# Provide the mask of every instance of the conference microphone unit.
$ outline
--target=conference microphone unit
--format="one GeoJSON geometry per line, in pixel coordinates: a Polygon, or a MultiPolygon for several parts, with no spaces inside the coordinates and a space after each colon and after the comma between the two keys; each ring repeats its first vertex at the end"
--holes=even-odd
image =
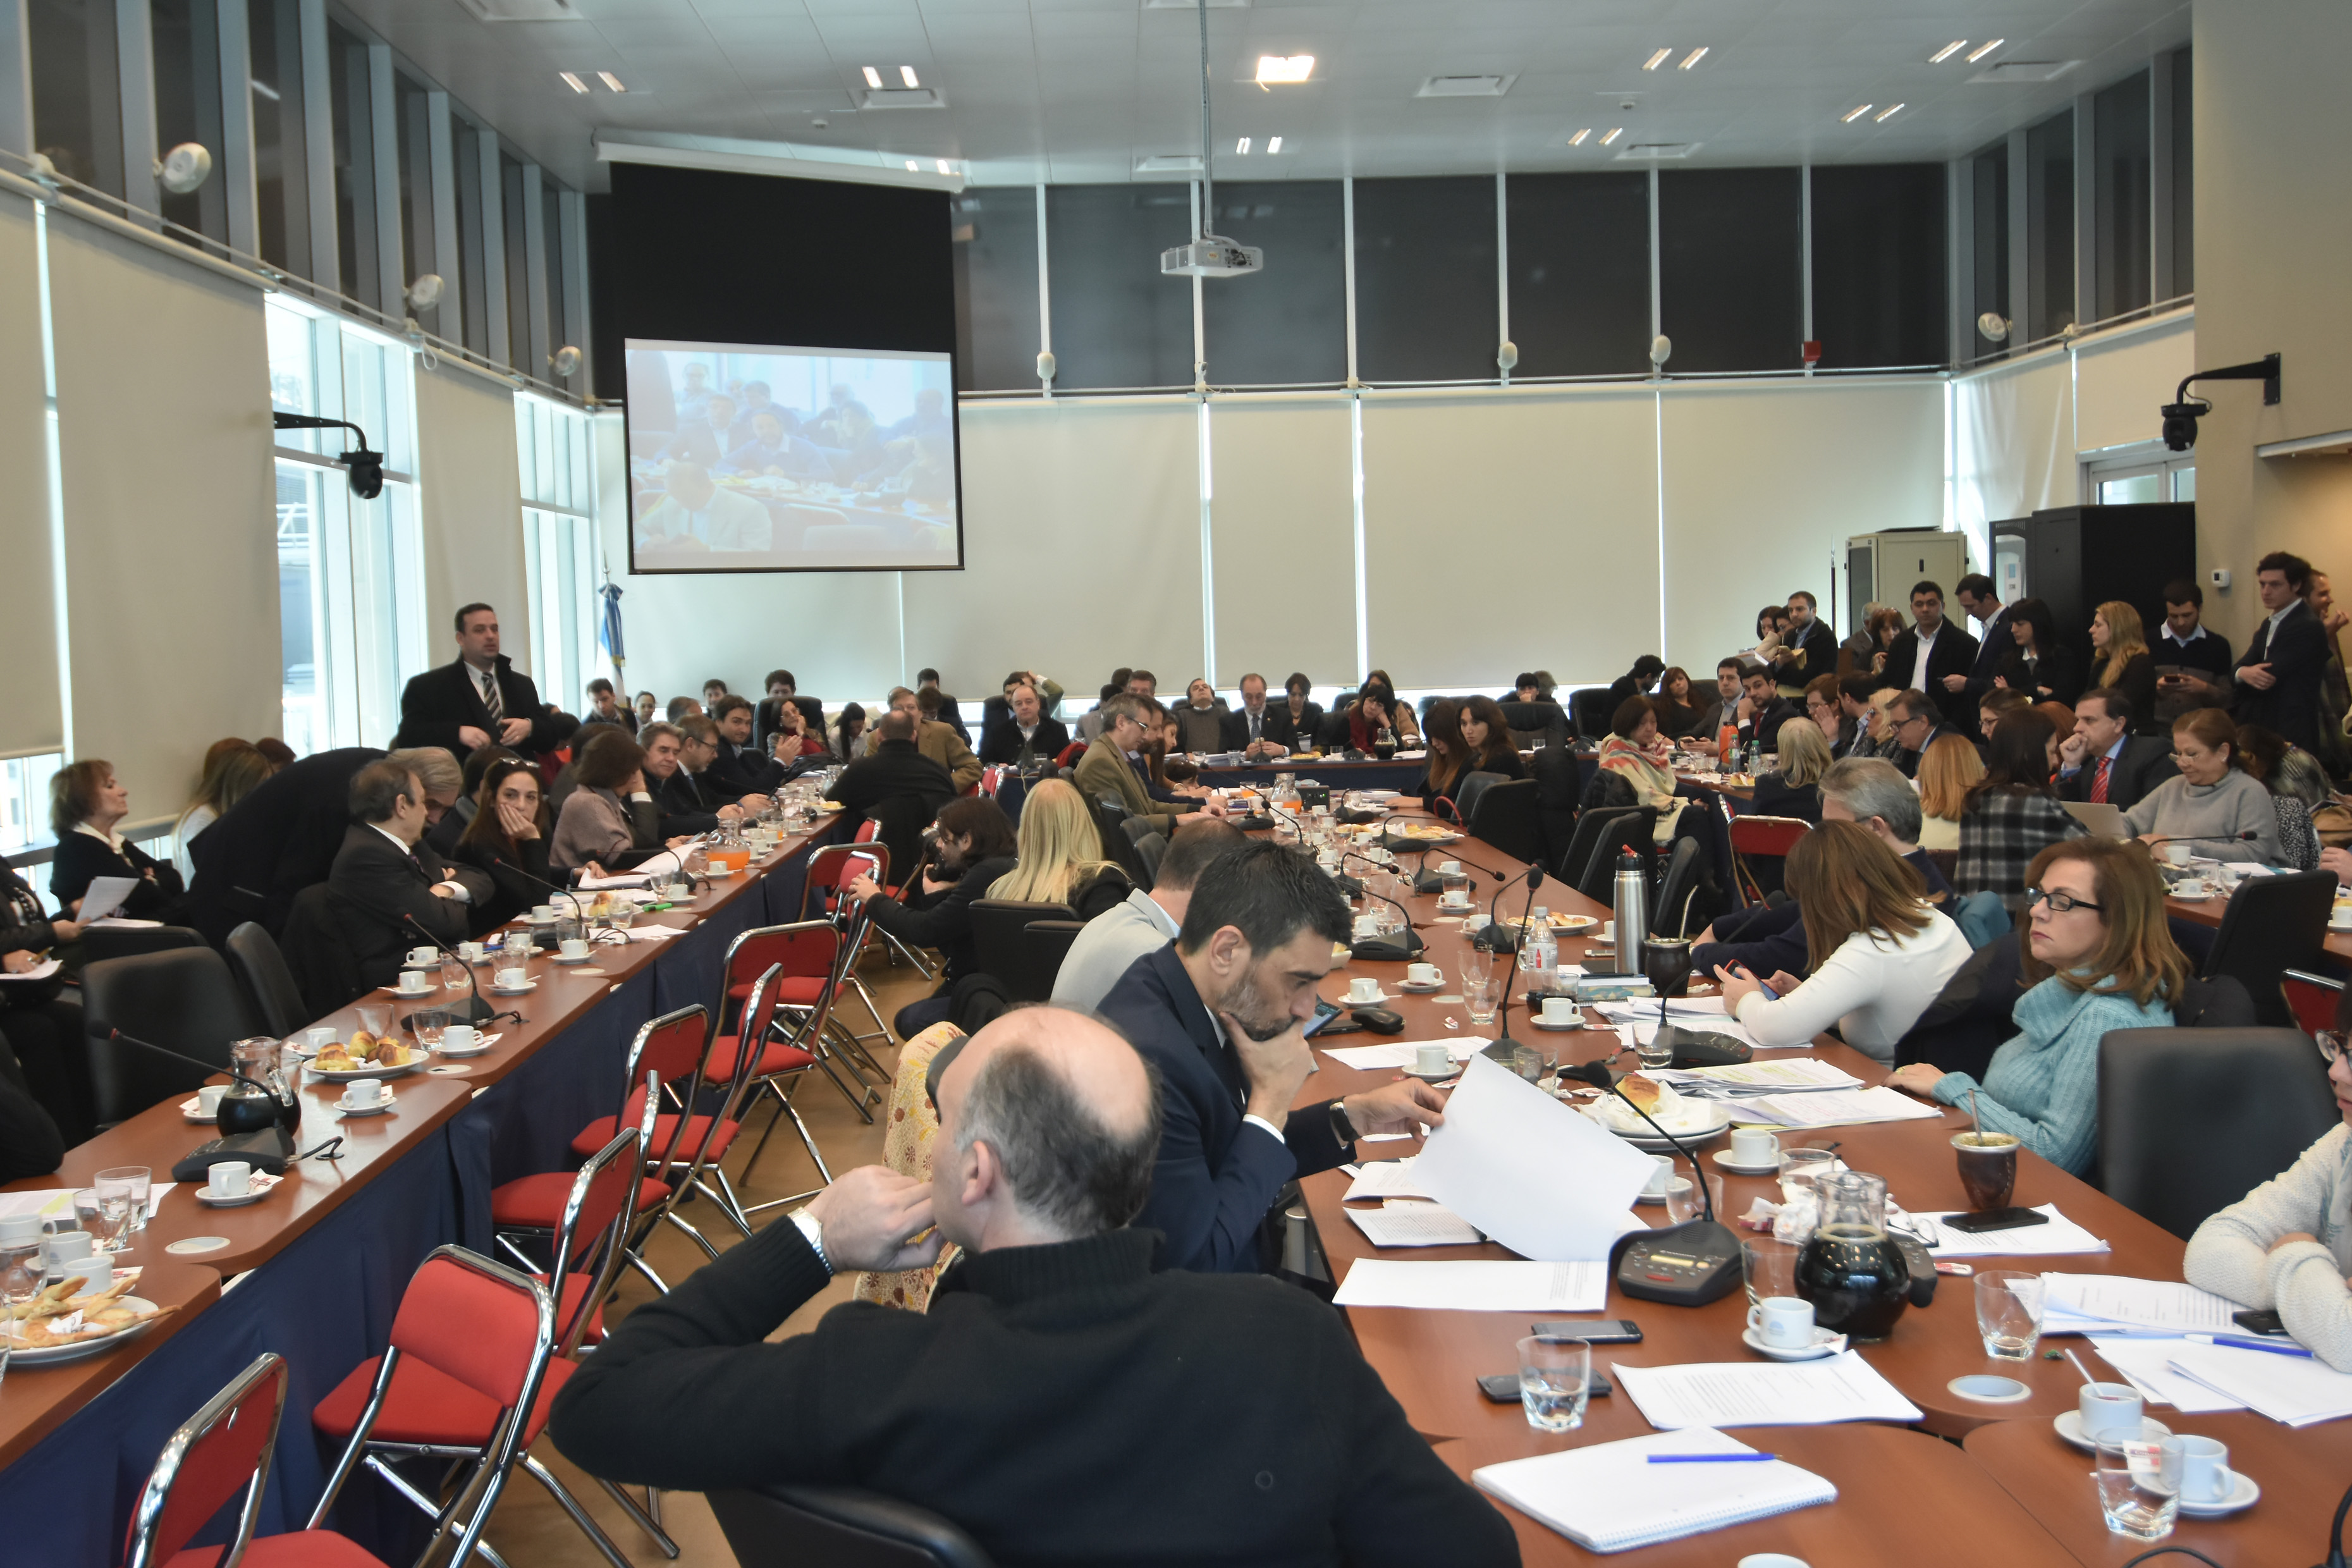
{"type": "MultiPolygon", "coordinates": [[[[289,1121],[299,1126],[300,1110],[299,1100],[267,1083],[257,1082],[230,1066],[226,1068],[130,1035],[118,1028],[109,1028],[108,1043],[131,1047],[154,1056],[200,1069],[205,1075],[222,1074],[257,1091],[266,1100],[266,1121],[243,1121],[219,1136],[202,1143],[174,1164],[171,1173],[175,1182],[204,1183],[211,1163],[241,1161],[268,1174],[283,1175],[290,1161],[295,1144],[289,1121]]],[[[236,1110],[228,1113],[232,1119],[247,1117],[249,1101],[239,1100],[236,1110]]]]}
{"type": "MultiPolygon", "coordinates": [[[[1364,892],[1368,898],[1377,898],[1397,910],[1403,923],[1401,934],[1395,937],[1360,938],[1351,943],[1350,957],[1370,961],[1406,962],[1420,956],[1424,950],[1423,942],[1413,928],[1408,911],[1395,900],[1370,891],[1369,884],[1364,884],[1364,892]]],[[[1354,851],[1343,851],[1343,860],[1350,858],[1360,859],[1384,871],[1388,868],[1354,851]]]]}
{"type": "Polygon", "coordinates": [[[1623,1092],[1603,1059],[1576,1067],[1559,1066],[1559,1077],[1581,1081],[1616,1095],[1663,1139],[1689,1161],[1703,1206],[1704,1218],[1679,1226],[1629,1233],[1612,1247],[1612,1263],[1617,1289],[1631,1298],[1686,1306],[1711,1304],[1743,1285],[1743,1251],[1738,1236],[1716,1218],[1710,1192],[1696,1156],[1623,1092]]]}
{"type": "Polygon", "coordinates": [[[2185,835],[2159,837],[2140,840],[2150,847],[2177,842],[2250,842],[2257,840],[2260,836],[2258,830],[2248,829],[2227,835],[2185,835]]]}
{"type": "Polygon", "coordinates": [[[1487,952],[1516,953],[1521,942],[1521,928],[1505,926],[1495,918],[1499,906],[1499,900],[1512,886],[1524,884],[1528,888],[1528,903],[1531,909],[1532,890],[1543,881],[1544,874],[1539,866],[1533,866],[1523,875],[1510,878],[1497,886],[1490,899],[1489,923],[1473,937],[1473,946],[1487,952]]]}
{"type": "Polygon", "coordinates": [[[528,881],[559,894],[571,900],[577,919],[581,920],[584,927],[587,922],[584,907],[572,889],[533,873],[501,856],[492,855],[492,863],[495,867],[508,870],[528,881]]]}
{"type": "MultiPolygon", "coordinates": [[[[1442,875],[1428,868],[1428,858],[1434,851],[1451,848],[1443,845],[1417,843],[1413,840],[1384,840],[1384,847],[1393,849],[1403,848],[1418,853],[1421,858],[1412,887],[1416,895],[1426,895],[1442,891],[1442,875]]],[[[1498,880],[1508,880],[1505,874],[1482,866],[1454,853],[1447,856],[1469,869],[1475,870],[1498,880]]],[[[1475,881],[1471,890],[1475,892],[1475,881]]]]}
{"type": "MultiPolygon", "coordinates": [[[[501,1015],[483,1002],[479,994],[478,980],[474,965],[437,938],[410,913],[402,911],[401,921],[446,956],[458,962],[465,971],[472,991],[465,1010],[467,1023],[479,1025],[492,1021],[501,1015]]],[[[413,1012],[400,1019],[403,1026],[415,1034],[416,1015],[413,1012]]],[[[509,1016],[521,1022],[519,1013],[509,1016]]]]}

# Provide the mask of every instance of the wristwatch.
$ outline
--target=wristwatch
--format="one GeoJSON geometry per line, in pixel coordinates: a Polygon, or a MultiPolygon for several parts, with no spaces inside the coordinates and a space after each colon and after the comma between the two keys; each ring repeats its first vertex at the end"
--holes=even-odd
{"type": "Polygon", "coordinates": [[[1358,1133],[1347,1113],[1342,1100],[1335,1100],[1328,1105],[1331,1129],[1337,1141],[1343,1144],[1350,1144],[1356,1141],[1358,1133]]]}
{"type": "Polygon", "coordinates": [[[804,1206],[791,1212],[789,1217],[799,1229],[830,1278],[835,1272],[823,1244],[821,1222],[804,1206]]]}

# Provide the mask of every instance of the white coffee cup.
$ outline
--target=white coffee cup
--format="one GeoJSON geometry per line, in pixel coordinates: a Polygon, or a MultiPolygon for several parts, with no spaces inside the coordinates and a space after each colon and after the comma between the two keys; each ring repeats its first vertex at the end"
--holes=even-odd
{"type": "Polygon", "coordinates": [[[2078,1409],[2084,1436],[2094,1441],[2108,1436],[2137,1438],[2142,1429],[2143,1415],[2142,1398],[2137,1390],[2127,1384],[2097,1383],[2085,1384],[2078,1394],[2078,1409]]]}
{"type": "Polygon", "coordinates": [[[1777,1136],[1766,1128],[1736,1128],[1730,1134],[1730,1152],[1733,1163],[1750,1167],[1777,1164],[1780,1152],[1777,1136]]]}
{"type": "Polygon", "coordinates": [[[350,1109],[367,1109],[382,1104],[391,1096],[389,1087],[383,1079],[361,1079],[346,1084],[341,1103],[350,1109]]]}
{"type": "Polygon", "coordinates": [[[2202,898],[2210,891],[2206,882],[2200,878],[2185,878],[2173,884],[2172,890],[2176,895],[2190,898],[2202,898]]]}
{"type": "MultiPolygon", "coordinates": [[[[95,1251],[95,1244],[88,1232],[77,1229],[54,1233],[44,1239],[43,1249],[48,1273],[95,1277],[102,1265],[95,1251]]],[[[110,1283],[110,1266],[108,1266],[108,1279],[110,1283]]]]}
{"type": "Polygon", "coordinates": [[[2191,858],[2194,847],[2190,844],[2175,842],[2162,847],[2166,860],[2176,866],[2186,866],[2191,858]]]}
{"type": "Polygon", "coordinates": [[[424,966],[436,964],[439,961],[438,950],[429,946],[420,946],[410,950],[406,960],[411,965],[424,966]]]}
{"type": "Polygon", "coordinates": [[[1664,1196],[1673,1177],[1674,1163],[1672,1157],[1653,1155],[1652,1158],[1654,1168],[1643,1190],[1645,1194],[1653,1196],[1664,1196]]]}
{"type": "Polygon", "coordinates": [[[510,989],[520,989],[529,982],[527,969],[518,966],[499,969],[493,974],[494,984],[500,987],[510,989]]]}
{"type": "Polygon", "coordinates": [[[1574,997],[1554,994],[1546,995],[1543,999],[1541,1009],[1541,1021],[1550,1025],[1566,1025],[1579,1021],[1580,1014],[1574,997]]]}
{"type": "Polygon", "coordinates": [[[473,1025],[453,1024],[445,1028],[442,1044],[445,1051],[461,1051],[473,1049],[478,1042],[478,1032],[473,1025]]]}
{"type": "Polygon", "coordinates": [[[583,938],[567,938],[562,942],[560,951],[562,956],[567,959],[580,959],[588,956],[591,944],[583,938]]]}
{"type": "Polygon", "coordinates": [[[207,1169],[207,1190],[214,1197],[229,1198],[247,1195],[251,1189],[251,1165],[244,1161],[225,1161],[212,1163],[207,1169]]]}
{"type": "Polygon", "coordinates": [[[1449,1071],[1453,1065],[1449,1049],[1443,1042],[1423,1044],[1416,1047],[1414,1071],[1423,1074],[1440,1074],[1449,1071]]]}
{"type": "Polygon", "coordinates": [[[1372,977],[1355,977],[1350,980],[1348,997],[1350,1002],[1360,1004],[1378,1002],[1381,998],[1381,988],[1378,980],[1372,977]]]}
{"type": "Polygon", "coordinates": [[[1465,917],[1463,929],[1466,934],[1474,934],[1487,928],[1492,922],[1491,916],[1482,911],[1465,917]]]}
{"type": "Polygon", "coordinates": [[[1460,874],[1462,870],[1462,864],[1456,860],[1445,860],[1439,864],[1438,870],[1441,876],[1460,874]]]}
{"type": "Polygon", "coordinates": [[[552,920],[555,916],[554,907],[551,904],[541,904],[531,907],[530,918],[535,921],[544,921],[552,920]]]}
{"type": "Polygon", "coordinates": [[[1417,985],[1430,985],[1439,984],[1441,976],[1438,967],[1433,963],[1416,962],[1408,964],[1406,979],[1409,983],[1417,985]]]}
{"type": "Polygon", "coordinates": [[[306,1044],[315,1053],[337,1043],[341,1037],[339,1030],[333,1026],[312,1026],[305,1032],[306,1044]]]}
{"type": "Polygon", "coordinates": [[[423,994],[430,988],[431,981],[422,971],[410,970],[402,972],[397,989],[403,993],[415,994],[423,994]]]}
{"type": "Polygon", "coordinates": [[[205,1117],[215,1117],[221,1101],[226,1091],[227,1085],[206,1085],[197,1090],[198,1111],[205,1117]]]}
{"type": "Polygon", "coordinates": [[[1615,941],[1615,921],[1612,919],[1601,922],[1598,940],[1604,944],[1613,945],[1615,941]]]}
{"type": "Polygon", "coordinates": [[[2219,1502],[2230,1497],[2236,1490],[2237,1479],[2228,1467],[2229,1448],[2219,1440],[2205,1436],[2176,1436],[2164,1439],[2160,1447],[2168,1458],[2178,1456],[2181,1478],[2180,1497],[2187,1502],[2219,1502]]]}
{"type": "Polygon", "coordinates": [[[1802,1349],[1813,1343],[1814,1310],[1811,1302],[1794,1297],[1771,1297],[1752,1305],[1748,1315],[1748,1326],[1760,1342],[1776,1349],[1802,1349]]]}
{"type": "Polygon", "coordinates": [[[2339,906],[2331,911],[2328,923],[2331,929],[2341,930],[2352,929],[2352,907],[2339,906]]]}
{"type": "Polygon", "coordinates": [[[482,942],[467,940],[457,944],[457,950],[461,957],[469,963],[480,962],[486,955],[486,948],[482,942]]]}

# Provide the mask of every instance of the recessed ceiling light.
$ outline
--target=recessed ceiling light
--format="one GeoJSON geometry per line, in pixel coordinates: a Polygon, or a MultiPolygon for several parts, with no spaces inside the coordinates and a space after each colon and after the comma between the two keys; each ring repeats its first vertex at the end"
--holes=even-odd
{"type": "Polygon", "coordinates": [[[1965,57],[1966,63],[1974,64],[2005,43],[2005,38],[1996,38],[1981,46],[1965,57]]]}
{"type": "Polygon", "coordinates": [[[1930,59],[1930,64],[1940,64],[1967,46],[1968,40],[1958,39],[1948,43],[1932,56],[1930,59]]]}
{"type": "Polygon", "coordinates": [[[627,90],[622,81],[614,75],[608,71],[598,71],[597,76],[609,89],[616,93],[622,93],[627,90]]]}
{"type": "Polygon", "coordinates": [[[1591,133],[1591,128],[1588,127],[1579,130],[1568,138],[1568,144],[1571,146],[1580,146],[1591,133]]]}
{"type": "Polygon", "coordinates": [[[1623,127],[1613,128],[1601,138],[1601,144],[1604,146],[1610,145],[1616,142],[1623,133],[1623,127]]]}
{"type": "Polygon", "coordinates": [[[1647,71],[1654,71],[1672,57],[1674,51],[1671,47],[1660,47],[1650,57],[1642,68],[1647,71]]]}
{"type": "Polygon", "coordinates": [[[1258,59],[1255,80],[1261,84],[1295,84],[1308,81],[1316,58],[1310,54],[1293,57],[1261,56],[1258,59]]]}
{"type": "Polygon", "coordinates": [[[1251,152],[1252,144],[1252,138],[1244,135],[1237,141],[1236,153],[1240,155],[1246,155],[1251,152]]]}
{"type": "Polygon", "coordinates": [[[1870,103],[1864,103],[1840,117],[1843,123],[1852,123],[1869,112],[1874,106],[1870,103]]]}
{"type": "Polygon", "coordinates": [[[877,69],[871,66],[863,67],[863,77],[868,88],[878,89],[883,87],[883,80],[877,69]]]}
{"type": "Polygon", "coordinates": [[[567,70],[559,72],[560,77],[577,93],[584,95],[589,93],[591,89],[583,79],[576,74],[567,70]]]}
{"type": "Polygon", "coordinates": [[[911,66],[902,65],[899,71],[904,86],[910,89],[920,87],[915,68],[911,66]]]}
{"type": "Polygon", "coordinates": [[[1882,123],[1902,110],[1907,104],[1899,102],[1874,115],[1874,123],[1882,123]]]}
{"type": "Polygon", "coordinates": [[[1268,155],[1280,153],[1283,139],[1280,135],[1276,135],[1269,138],[1266,150],[1268,155]]]}
{"type": "Polygon", "coordinates": [[[1701,46],[1692,50],[1685,58],[1680,61],[1677,68],[1684,70],[1690,70],[1708,54],[1710,46],[1701,46]]]}
{"type": "Polygon", "coordinates": [[[916,160],[905,160],[905,168],[909,172],[919,172],[919,165],[916,160]]]}
{"type": "Polygon", "coordinates": [[[937,172],[942,175],[950,175],[953,173],[950,161],[943,159],[939,159],[935,161],[937,172]]]}

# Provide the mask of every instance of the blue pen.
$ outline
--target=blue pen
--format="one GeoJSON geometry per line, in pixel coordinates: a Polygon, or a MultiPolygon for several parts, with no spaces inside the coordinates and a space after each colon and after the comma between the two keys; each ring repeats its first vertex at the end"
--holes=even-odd
{"type": "Polygon", "coordinates": [[[1776,1460],[1780,1457],[1773,1453],[1750,1452],[1706,1454],[1650,1454],[1646,1462],[1653,1464],[1739,1462],[1760,1462],[1776,1460]]]}
{"type": "Polygon", "coordinates": [[[2218,1346],[2246,1349],[2305,1359],[2314,1359],[2312,1352],[2297,1345],[2258,1339],[2226,1335],[2190,1333],[2183,1337],[2189,1342],[2218,1346]]]}

